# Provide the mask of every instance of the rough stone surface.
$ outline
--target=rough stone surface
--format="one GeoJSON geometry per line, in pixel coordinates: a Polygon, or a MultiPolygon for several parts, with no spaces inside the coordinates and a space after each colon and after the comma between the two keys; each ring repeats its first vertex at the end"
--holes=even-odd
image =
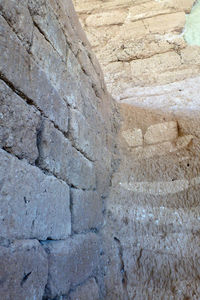
{"type": "MultiPolygon", "coordinates": [[[[93,299],[124,300],[131,299],[200,300],[199,234],[200,196],[200,162],[199,158],[200,140],[199,118],[200,48],[186,38],[189,19],[196,20],[194,0],[144,0],[74,1],[90,43],[82,29],[71,1],[48,0],[0,1],[1,43],[0,75],[2,83],[0,146],[0,223],[1,228],[0,241],[0,299],[63,299],[93,299]],[[104,82],[103,73],[91,48],[93,48],[102,64],[107,86],[104,82]],[[121,103],[115,103],[107,91],[107,87],[112,93],[121,103]]],[[[195,29],[189,37],[198,42],[195,29]]]]}
{"type": "Polygon", "coordinates": [[[5,238],[20,239],[36,238],[40,240],[46,240],[47,238],[56,239],[63,239],[70,235],[71,231],[71,218],[69,204],[69,187],[63,182],[61,182],[52,176],[46,176],[36,167],[31,166],[25,162],[21,161],[2,150],[0,150],[0,188],[1,203],[0,210],[1,236],[5,238]]]}
{"type": "Polygon", "coordinates": [[[136,86],[146,86],[151,85],[164,84],[192,77],[200,73],[199,57],[192,58],[192,53],[200,52],[199,46],[197,51],[195,45],[199,45],[198,29],[199,27],[199,3],[193,0],[173,0],[157,1],[153,0],[135,1],[121,1],[113,0],[101,3],[100,1],[88,1],[83,5],[82,0],[74,0],[75,7],[81,20],[82,25],[93,48],[102,66],[109,91],[118,99],[125,89],[136,86]],[[182,51],[187,51],[191,51],[186,62],[182,55],[182,51]],[[193,46],[187,45],[187,42],[193,46]]]}
{"type": "Polygon", "coordinates": [[[46,296],[52,298],[56,296],[61,295],[67,294],[69,290],[78,284],[82,283],[85,280],[95,272],[98,266],[99,254],[99,242],[97,236],[93,233],[89,233],[86,235],[77,235],[65,241],[50,241],[43,244],[44,248],[48,254],[49,266],[49,277],[46,290],[46,296]]]}
{"type": "Polygon", "coordinates": [[[8,151],[13,153],[17,156],[21,158],[26,158],[30,163],[34,163],[38,156],[37,141],[37,133],[39,129],[40,125],[40,114],[35,108],[31,106],[26,104],[26,102],[17,95],[2,81],[0,81],[0,94],[1,92],[0,101],[0,146],[8,151]]]}
{"type": "Polygon", "coordinates": [[[2,0],[0,2],[0,9],[2,14],[9,24],[11,24],[14,31],[18,36],[21,41],[26,48],[26,49],[30,49],[31,43],[32,43],[33,27],[33,21],[27,6],[27,1],[14,0],[10,1],[2,0]]]}
{"type": "Polygon", "coordinates": [[[93,160],[97,159],[99,153],[100,143],[101,139],[99,137],[93,125],[93,127],[88,124],[86,120],[81,113],[77,110],[72,109],[70,112],[70,119],[69,130],[73,140],[75,147],[85,154],[85,155],[89,157],[89,159],[93,160]]]}
{"type": "Polygon", "coordinates": [[[148,128],[144,136],[144,142],[148,144],[153,144],[160,143],[166,141],[170,141],[174,140],[178,137],[178,133],[177,122],[172,121],[170,122],[166,122],[158,124],[152,125],[148,128]]]}
{"type": "Polygon", "coordinates": [[[94,278],[91,278],[87,283],[82,286],[79,287],[74,291],[70,293],[69,298],[71,300],[98,300],[100,299],[99,295],[98,286],[94,278]]]}
{"type": "Polygon", "coordinates": [[[1,75],[5,80],[10,82],[16,90],[24,94],[23,95],[28,98],[28,102],[32,102],[37,107],[51,120],[64,131],[67,132],[68,128],[68,111],[67,106],[64,100],[60,97],[56,91],[52,86],[48,80],[44,72],[38,67],[33,60],[28,54],[20,42],[17,38],[12,30],[2,16],[0,16],[1,28],[1,54],[0,67],[1,75]],[[7,67],[9,64],[9,68],[7,67]]]}
{"type": "Polygon", "coordinates": [[[41,246],[38,241],[34,240],[20,240],[22,241],[17,241],[3,245],[0,245],[0,293],[1,299],[9,300],[14,299],[18,300],[23,299],[28,299],[32,300],[36,299],[40,300],[43,297],[45,286],[47,282],[48,269],[48,265],[47,256],[44,250],[41,246]]]}
{"type": "Polygon", "coordinates": [[[45,0],[6,1],[0,0],[1,45],[0,78],[1,103],[0,108],[0,200],[0,254],[1,258],[0,283],[0,299],[24,299],[28,300],[45,299],[69,299],[69,296],[84,299],[101,299],[105,294],[102,265],[100,261],[102,251],[101,230],[104,220],[105,204],[109,191],[111,177],[114,169],[112,149],[116,146],[115,137],[120,123],[114,116],[114,112],[118,113],[118,106],[107,92],[101,68],[82,29],[71,1],[45,0]],[[46,252],[41,248],[39,241],[45,248],[46,252]],[[47,264],[46,254],[49,259],[47,264]]]}
{"type": "Polygon", "coordinates": [[[68,183],[80,188],[89,189],[95,188],[96,181],[95,176],[95,170],[93,164],[72,146],[70,141],[58,130],[54,127],[52,123],[46,120],[45,120],[42,127],[40,136],[39,147],[39,163],[40,167],[51,172],[68,183]]]}
{"type": "Polygon", "coordinates": [[[123,131],[122,134],[124,138],[128,144],[129,146],[133,147],[138,146],[142,146],[143,144],[143,137],[142,130],[140,129],[128,129],[130,130],[123,131]]]}
{"type": "Polygon", "coordinates": [[[98,228],[102,225],[103,217],[103,205],[102,200],[96,192],[92,191],[85,191],[74,189],[71,190],[72,210],[71,208],[72,216],[72,227],[73,231],[77,232],[86,231],[92,229],[100,229],[98,228]]]}

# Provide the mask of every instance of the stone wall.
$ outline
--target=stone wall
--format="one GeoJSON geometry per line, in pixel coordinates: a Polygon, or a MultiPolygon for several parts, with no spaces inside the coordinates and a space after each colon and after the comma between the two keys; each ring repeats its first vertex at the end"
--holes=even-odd
{"type": "Polygon", "coordinates": [[[164,0],[160,1],[152,0],[135,1],[125,0],[114,0],[104,1],[96,0],[90,1],[74,0],[75,6],[81,20],[83,27],[102,66],[105,76],[105,80],[109,90],[114,97],[119,100],[123,97],[121,95],[126,89],[138,86],[143,86],[165,84],[197,76],[200,72],[200,48],[197,43],[190,41],[193,40],[198,41],[199,24],[198,7],[195,8],[191,18],[187,16],[190,12],[193,5],[197,1],[191,0],[164,0]],[[191,21],[195,27],[191,32],[191,21]],[[186,17],[188,21],[185,31],[186,17]]]}
{"type": "Polygon", "coordinates": [[[27,1],[13,0],[0,0],[1,44],[0,73],[0,199],[0,298],[4,300],[19,299],[35,300],[43,299],[99,299],[104,292],[101,263],[102,242],[100,233],[104,220],[105,201],[109,191],[110,181],[114,166],[115,135],[118,124],[112,115],[117,113],[116,105],[108,94],[104,82],[102,72],[78,20],[71,1],[45,0],[27,1]]]}

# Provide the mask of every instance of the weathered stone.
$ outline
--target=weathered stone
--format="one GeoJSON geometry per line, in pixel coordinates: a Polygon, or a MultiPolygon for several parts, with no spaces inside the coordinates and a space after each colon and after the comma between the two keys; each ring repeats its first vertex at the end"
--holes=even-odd
{"type": "Polygon", "coordinates": [[[43,297],[45,286],[47,282],[48,269],[48,265],[47,256],[44,250],[41,246],[38,241],[34,240],[20,240],[9,244],[8,246],[0,246],[0,293],[1,299],[7,300],[16,299],[16,300],[27,299],[33,300],[36,299],[40,300],[43,297]]]}
{"type": "Polygon", "coordinates": [[[40,126],[40,114],[34,107],[29,105],[15,93],[2,81],[0,81],[0,141],[0,146],[8,151],[13,153],[17,156],[21,158],[26,158],[30,163],[34,163],[38,156],[37,141],[37,132],[40,126]]]}
{"type": "Polygon", "coordinates": [[[113,11],[111,12],[106,12],[97,14],[89,15],[91,16],[87,17],[86,22],[87,26],[92,26],[96,27],[100,26],[119,25],[124,23],[127,13],[122,11],[113,11]]]}
{"type": "Polygon", "coordinates": [[[65,63],[62,59],[57,52],[49,42],[45,38],[35,26],[33,33],[33,40],[31,49],[31,53],[32,53],[39,66],[43,69],[46,75],[60,95],[70,106],[78,108],[81,110],[83,100],[81,94],[80,82],[81,80],[80,75],[82,72],[77,60],[69,48],[68,53],[65,63]]]}
{"type": "Polygon", "coordinates": [[[183,10],[189,12],[193,4],[194,0],[186,0],[188,1],[181,0],[177,0],[175,1],[171,0],[169,1],[163,1],[157,2],[151,1],[144,3],[141,5],[130,7],[129,12],[129,20],[131,21],[135,21],[140,19],[144,19],[159,15],[164,15],[176,12],[177,11],[183,10]]]}
{"type": "Polygon", "coordinates": [[[135,60],[131,62],[132,73],[133,81],[137,80],[137,84],[138,83],[142,82],[150,84],[154,83],[158,81],[161,82],[165,80],[167,83],[173,81],[174,77],[179,75],[178,74],[171,72],[181,67],[181,60],[178,54],[174,52],[170,52],[168,53],[158,54],[153,56],[149,58],[139,60],[135,60]],[[161,74],[162,74],[164,78],[161,78],[161,74]],[[170,78],[169,76],[170,73],[170,78]]]}
{"type": "Polygon", "coordinates": [[[166,141],[171,141],[177,139],[178,135],[178,131],[177,122],[173,121],[169,122],[166,122],[158,124],[152,125],[148,128],[144,136],[144,139],[145,143],[149,144],[153,144],[160,143],[166,141]]]}
{"type": "Polygon", "coordinates": [[[88,122],[78,110],[70,109],[70,114],[69,131],[72,137],[74,145],[78,149],[87,156],[88,156],[89,159],[94,160],[98,157],[101,140],[98,136],[97,132],[96,132],[94,127],[89,126],[88,122]]]}
{"type": "Polygon", "coordinates": [[[69,300],[98,300],[100,299],[98,287],[96,282],[95,279],[92,278],[82,286],[78,287],[75,291],[71,292],[69,296],[69,300]]]}
{"type": "Polygon", "coordinates": [[[143,137],[142,130],[140,129],[138,129],[134,128],[136,129],[131,129],[124,131],[122,131],[122,135],[130,147],[142,146],[143,144],[143,137]]]}
{"type": "Polygon", "coordinates": [[[0,15],[1,29],[1,54],[0,67],[1,75],[7,80],[12,83],[15,89],[21,92],[27,97],[29,102],[31,101],[36,106],[59,127],[63,131],[67,132],[68,128],[68,111],[66,103],[64,101],[58,94],[47,79],[45,73],[37,66],[33,60],[28,54],[19,41],[14,33],[4,19],[0,15]],[[7,38],[9,35],[9,39],[7,38]]]}
{"type": "Polygon", "coordinates": [[[7,238],[14,238],[19,239],[36,238],[40,240],[46,240],[47,238],[58,239],[63,239],[70,235],[71,231],[71,220],[69,204],[69,187],[63,182],[61,182],[54,177],[45,175],[36,167],[31,166],[25,162],[21,161],[2,150],[0,150],[0,180],[1,186],[0,192],[1,202],[0,206],[1,216],[0,220],[1,236],[7,238]]]}
{"type": "MultiPolygon", "coordinates": [[[[183,62],[180,52],[183,47],[187,49],[187,45],[184,39],[183,31],[187,37],[187,41],[193,40],[192,33],[190,38],[184,29],[186,18],[186,14],[192,10],[191,14],[187,16],[187,20],[194,18],[193,26],[195,30],[189,30],[196,35],[195,41],[198,41],[198,4],[193,8],[194,0],[182,0],[152,1],[126,1],[112,0],[103,4],[97,1],[87,2],[83,6],[80,0],[74,0],[75,5],[88,38],[103,68],[108,89],[115,98],[118,98],[125,88],[136,86],[142,86],[150,84],[162,84],[191,77],[200,72],[199,66],[199,59],[194,54],[193,65],[183,62]],[[162,53],[169,57],[160,62],[159,58],[153,65],[154,57],[162,53]],[[150,68],[140,60],[146,59],[152,59],[152,64],[150,68]],[[123,61],[127,64],[121,64],[119,71],[113,68],[113,64],[123,61]],[[132,63],[133,67],[133,79],[130,78],[128,69],[132,63]],[[166,64],[166,68],[160,72],[158,65],[163,66],[166,64]]],[[[190,54],[188,60],[195,51],[195,46],[189,49],[190,54]]]]}
{"type": "Polygon", "coordinates": [[[45,37],[53,46],[59,54],[63,59],[65,62],[67,55],[67,47],[66,38],[54,12],[51,6],[48,1],[40,0],[35,1],[31,0],[28,0],[28,5],[29,9],[34,21],[40,29],[42,33],[43,33],[45,37]]]}
{"type": "Polygon", "coordinates": [[[73,185],[79,188],[88,189],[93,189],[96,183],[95,174],[95,170],[92,162],[87,159],[71,145],[71,143],[60,131],[55,128],[51,122],[44,120],[41,132],[39,144],[39,166],[43,169],[48,170],[68,183],[73,185]]]}
{"type": "Polygon", "coordinates": [[[99,229],[100,225],[101,226],[103,219],[102,209],[103,210],[102,200],[96,192],[90,191],[84,191],[75,189],[71,189],[71,193],[72,207],[71,211],[72,213],[72,228],[74,232],[78,232],[78,233],[91,229],[99,229]]]}
{"type": "Polygon", "coordinates": [[[86,235],[77,235],[65,241],[51,241],[43,243],[45,249],[48,254],[49,266],[49,274],[46,291],[46,296],[52,298],[63,294],[67,294],[70,289],[81,283],[94,273],[98,265],[99,259],[99,241],[97,235],[90,233],[86,235]]]}
{"type": "Polygon", "coordinates": [[[149,18],[144,20],[144,25],[147,26],[148,30],[152,33],[163,34],[174,32],[175,33],[180,33],[185,24],[185,13],[183,12],[180,12],[176,13],[160,16],[159,15],[153,18],[149,18]]]}
{"type": "Polygon", "coordinates": [[[29,11],[27,7],[27,0],[23,1],[17,0],[5,1],[7,0],[0,0],[0,9],[2,14],[7,21],[12,27],[14,31],[17,35],[23,44],[28,49],[29,49],[32,42],[33,26],[33,21],[30,15],[29,11]]]}

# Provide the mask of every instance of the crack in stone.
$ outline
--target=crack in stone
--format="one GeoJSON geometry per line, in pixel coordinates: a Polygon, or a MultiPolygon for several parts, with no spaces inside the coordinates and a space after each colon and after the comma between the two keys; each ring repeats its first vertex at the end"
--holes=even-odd
{"type": "Polygon", "coordinates": [[[121,266],[120,264],[120,270],[122,278],[122,284],[124,291],[124,296],[123,300],[130,300],[128,293],[127,286],[128,282],[127,273],[126,273],[124,261],[123,256],[123,248],[120,240],[116,237],[114,237],[114,241],[117,243],[118,249],[118,253],[121,266]]]}

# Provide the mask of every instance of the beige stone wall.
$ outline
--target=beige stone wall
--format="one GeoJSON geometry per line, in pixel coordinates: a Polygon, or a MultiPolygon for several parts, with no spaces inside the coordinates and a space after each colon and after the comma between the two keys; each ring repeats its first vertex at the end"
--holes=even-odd
{"type": "Polygon", "coordinates": [[[108,191],[113,170],[111,164],[114,158],[112,153],[115,143],[114,137],[118,126],[112,117],[116,110],[116,106],[106,90],[101,69],[82,30],[71,1],[19,0],[0,0],[1,51],[0,66],[0,231],[0,300],[37,299],[72,299],[89,294],[91,299],[98,299],[102,293],[101,276],[100,260],[101,244],[100,232],[104,221],[104,204],[108,191]]]}
{"type": "Polygon", "coordinates": [[[119,100],[125,89],[137,86],[143,86],[165,84],[193,77],[200,73],[200,47],[187,45],[184,36],[184,30],[186,19],[186,14],[190,13],[192,7],[195,1],[191,0],[135,1],[122,0],[100,1],[90,1],[74,0],[75,6],[81,20],[82,25],[97,56],[102,66],[109,91],[119,100]]]}

